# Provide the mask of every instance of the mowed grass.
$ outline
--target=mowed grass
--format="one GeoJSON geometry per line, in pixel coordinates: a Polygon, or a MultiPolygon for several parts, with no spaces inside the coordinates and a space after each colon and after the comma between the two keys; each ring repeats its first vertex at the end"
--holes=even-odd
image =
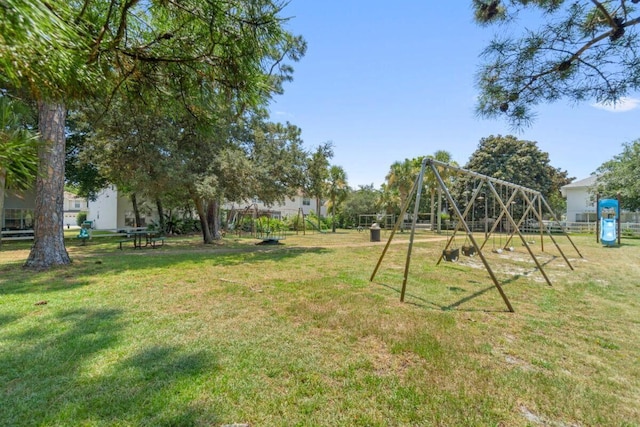
{"type": "Polygon", "coordinates": [[[638,426],[640,417],[640,241],[625,239],[621,248],[602,248],[591,235],[572,237],[585,258],[580,258],[565,238],[557,239],[575,270],[571,271],[553,244],[545,239],[545,253],[536,252],[554,286],[548,286],[523,247],[516,244],[513,252],[492,253],[493,238],[484,251],[516,312],[510,314],[478,257],[462,257],[458,263],[436,263],[444,245],[442,239],[426,233],[416,235],[405,301],[399,302],[409,233],[397,234],[373,283],[368,281],[386,242],[370,243],[368,232],[291,235],[279,245],[254,245],[255,241],[228,236],[222,244],[204,247],[198,238],[171,238],[163,248],[120,251],[114,238],[96,238],[83,247],[70,238],[67,247],[74,261],[71,266],[38,273],[23,270],[28,243],[5,243],[0,252],[0,426],[214,426],[235,424],[255,426],[638,426]]]}

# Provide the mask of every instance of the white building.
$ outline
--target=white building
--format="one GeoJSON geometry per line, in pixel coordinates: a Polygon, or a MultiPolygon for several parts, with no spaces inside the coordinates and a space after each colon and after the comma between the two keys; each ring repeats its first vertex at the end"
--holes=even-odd
{"type": "MultiPolygon", "coordinates": [[[[87,219],[93,222],[93,229],[110,230],[118,230],[127,227],[135,227],[135,215],[132,202],[130,198],[120,195],[113,184],[99,192],[95,200],[89,202],[87,219]]],[[[157,213],[144,201],[139,201],[138,205],[143,227],[153,221],[157,221],[157,213]]]]}
{"type": "MultiPolygon", "coordinates": [[[[93,228],[104,230],[116,230],[135,226],[135,216],[131,200],[127,197],[119,195],[116,187],[112,185],[98,193],[96,200],[89,202],[87,219],[93,222],[93,228]]],[[[268,206],[256,198],[239,203],[224,203],[222,209],[228,211],[233,210],[239,212],[246,210],[257,210],[261,212],[268,212],[272,218],[282,218],[297,215],[301,208],[304,215],[316,210],[316,199],[305,197],[300,194],[292,198],[286,198],[284,202],[268,206]]],[[[148,225],[153,221],[158,222],[157,210],[153,204],[139,198],[138,203],[140,213],[142,217],[142,226],[148,225]]],[[[321,203],[321,216],[327,216],[327,207],[321,203]]]]}
{"type": "Polygon", "coordinates": [[[88,209],[88,205],[87,200],[76,195],[72,193],[64,191],[63,223],[65,227],[70,227],[77,226],[77,220],[79,212],[86,212],[88,209]]]}
{"type": "MultiPolygon", "coordinates": [[[[561,194],[567,199],[567,205],[566,222],[594,222],[597,220],[596,197],[596,188],[597,175],[592,175],[589,177],[561,187],[561,194]]],[[[637,223],[640,219],[640,214],[636,212],[631,212],[621,205],[620,214],[622,222],[630,222],[637,223]]],[[[615,198],[615,196],[608,195],[602,196],[601,194],[601,198],[615,198]]]]}
{"type": "MultiPolygon", "coordinates": [[[[35,189],[25,191],[19,191],[5,190],[4,195],[5,195],[4,208],[0,220],[1,229],[13,230],[20,229],[33,229],[35,201],[35,189]]],[[[65,227],[76,226],[78,214],[83,211],[87,211],[87,200],[79,197],[72,193],[65,191],[63,203],[63,224],[65,227]]]]}
{"type": "Polygon", "coordinates": [[[15,230],[32,229],[34,220],[35,194],[35,189],[27,191],[22,191],[4,190],[4,207],[3,212],[0,212],[0,225],[2,230],[15,230]]]}
{"type": "Polygon", "coordinates": [[[577,181],[561,187],[561,194],[566,199],[567,203],[566,222],[592,222],[596,221],[595,184],[596,186],[597,175],[591,175],[590,177],[577,181]]]}
{"type": "MultiPolygon", "coordinates": [[[[299,194],[291,198],[287,197],[283,202],[278,202],[269,206],[257,198],[239,203],[225,203],[222,209],[240,211],[250,209],[254,209],[263,212],[269,212],[272,218],[278,218],[280,219],[297,215],[302,210],[303,215],[307,215],[313,211],[315,214],[316,208],[316,199],[299,194]]],[[[327,205],[321,201],[320,210],[320,216],[327,216],[327,205]]]]}

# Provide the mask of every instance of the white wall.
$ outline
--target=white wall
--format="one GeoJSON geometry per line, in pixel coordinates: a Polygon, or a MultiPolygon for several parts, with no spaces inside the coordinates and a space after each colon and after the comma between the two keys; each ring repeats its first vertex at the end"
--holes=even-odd
{"type": "Polygon", "coordinates": [[[77,217],[80,212],[86,212],[88,208],[87,200],[83,198],[78,197],[72,193],[65,191],[64,194],[64,204],[63,208],[64,212],[63,217],[63,223],[65,227],[73,226],[77,226],[77,217]]]}
{"type": "Polygon", "coordinates": [[[596,212],[595,202],[591,200],[591,196],[588,191],[588,187],[577,187],[573,188],[569,188],[565,189],[567,204],[567,215],[566,220],[570,222],[578,221],[578,215],[585,213],[591,213],[595,214],[596,212]]]}
{"type": "Polygon", "coordinates": [[[89,201],[88,206],[88,214],[87,219],[93,221],[94,229],[113,230],[118,228],[118,196],[114,185],[107,188],[99,192],[95,201],[89,201]]]}
{"type": "MultiPolygon", "coordinates": [[[[101,191],[94,202],[89,202],[89,209],[88,220],[94,221],[94,228],[105,230],[119,230],[134,225],[126,223],[126,217],[133,219],[133,207],[130,199],[126,196],[119,195],[116,187],[113,185],[101,191]]],[[[138,199],[138,205],[141,216],[148,226],[150,221],[157,221],[157,213],[152,204],[141,199],[138,199]]]]}

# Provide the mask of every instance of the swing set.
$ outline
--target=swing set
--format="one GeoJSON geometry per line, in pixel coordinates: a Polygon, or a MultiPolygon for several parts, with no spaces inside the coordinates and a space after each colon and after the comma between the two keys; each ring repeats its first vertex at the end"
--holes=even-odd
{"type": "MultiPolygon", "coordinates": [[[[541,193],[535,190],[474,172],[431,159],[425,158],[418,176],[402,208],[399,218],[403,218],[411,201],[415,198],[415,210],[419,207],[425,172],[429,169],[445,199],[456,222],[451,236],[447,236],[447,242],[436,264],[439,265],[441,261],[458,261],[461,250],[463,255],[479,257],[510,312],[514,311],[500,283],[495,275],[483,250],[489,241],[492,240],[492,252],[500,254],[504,251],[513,251],[512,241],[514,237],[518,237],[548,285],[552,286],[551,282],[533,251],[531,244],[535,242],[532,238],[532,231],[538,232],[542,252],[544,252],[544,238],[546,233],[572,271],[573,267],[550,231],[543,223],[543,214],[550,214],[552,218],[557,218],[541,193]],[[456,175],[466,187],[464,194],[468,197],[463,202],[455,200],[438,170],[449,170],[449,175],[456,175]],[[483,233],[479,240],[473,231],[478,229],[475,217],[482,218],[483,233]],[[465,234],[465,244],[460,248],[456,247],[455,239],[459,232],[465,234]],[[491,217],[489,210],[492,206],[491,217]],[[495,244],[498,237],[499,243],[495,244]]],[[[405,264],[400,301],[404,301],[416,226],[417,211],[413,220],[405,264]]],[[[370,279],[373,282],[394,236],[400,225],[400,219],[391,233],[370,279]]],[[[560,222],[553,220],[556,224],[581,258],[583,257],[560,222]]]]}
{"type": "Polygon", "coordinates": [[[241,210],[235,210],[229,213],[228,224],[228,230],[233,232],[238,238],[249,237],[262,240],[262,244],[276,243],[286,238],[286,232],[276,221],[271,218],[271,212],[267,211],[259,210],[257,204],[252,204],[241,210]]]}

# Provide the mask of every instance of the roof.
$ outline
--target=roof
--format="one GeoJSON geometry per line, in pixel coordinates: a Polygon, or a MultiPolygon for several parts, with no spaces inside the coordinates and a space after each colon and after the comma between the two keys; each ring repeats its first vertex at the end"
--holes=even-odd
{"type": "Polygon", "coordinates": [[[584,188],[591,187],[595,185],[597,180],[599,177],[599,175],[592,175],[587,178],[582,179],[571,183],[561,187],[561,189],[578,188],[584,188]]]}

